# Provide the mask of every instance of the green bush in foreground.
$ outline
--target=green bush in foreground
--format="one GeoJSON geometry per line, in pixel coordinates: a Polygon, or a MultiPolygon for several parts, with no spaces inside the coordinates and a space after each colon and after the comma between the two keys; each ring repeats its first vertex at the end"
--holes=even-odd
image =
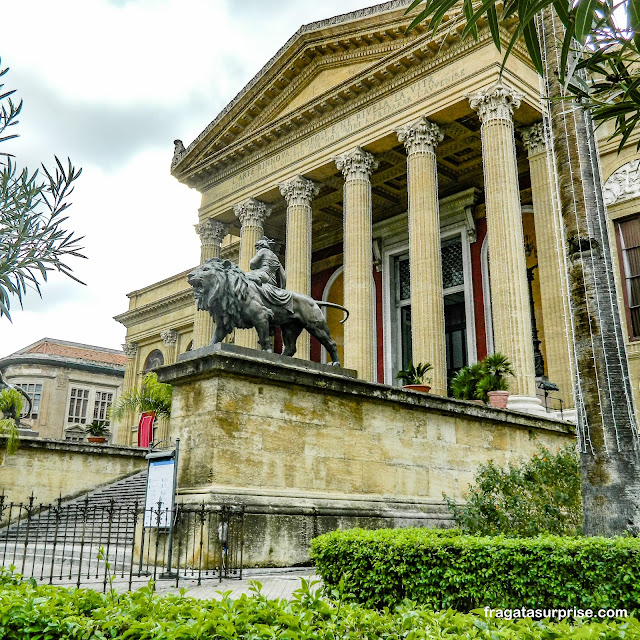
{"type": "Polygon", "coordinates": [[[549,607],[572,608],[626,608],[630,613],[640,611],[640,540],[635,538],[574,538],[551,536],[532,538],[482,537],[425,529],[368,530],[355,529],[328,533],[312,540],[311,554],[326,585],[333,588],[345,575],[345,586],[363,606],[374,607],[393,606],[406,598],[436,609],[451,608],[468,612],[480,607],[530,608],[549,607]]]}
{"type": "Polygon", "coordinates": [[[580,532],[582,523],[581,478],[578,454],[574,446],[569,445],[554,454],[541,447],[533,458],[519,465],[509,465],[505,470],[490,462],[479,467],[465,504],[461,505],[444,496],[457,525],[468,533],[486,535],[536,536],[542,533],[561,535],[575,535],[580,532]]]}
{"type": "Polygon", "coordinates": [[[581,624],[537,622],[530,620],[507,621],[485,620],[478,616],[461,614],[451,610],[439,612],[402,605],[394,611],[377,612],[338,600],[333,603],[314,593],[305,582],[292,601],[269,600],[259,594],[253,597],[242,596],[234,601],[226,597],[221,601],[202,601],[176,595],[157,597],[147,587],[130,594],[104,595],[88,590],[68,590],[58,587],[36,586],[29,582],[13,584],[6,582],[0,589],[0,637],[14,640],[101,639],[109,638],[174,640],[179,638],[230,639],[280,638],[290,640],[377,638],[412,640],[420,638],[478,639],[487,640],[513,639],[540,640],[597,638],[603,640],[640,638],[640,623],[636,619],[581,624]]]}

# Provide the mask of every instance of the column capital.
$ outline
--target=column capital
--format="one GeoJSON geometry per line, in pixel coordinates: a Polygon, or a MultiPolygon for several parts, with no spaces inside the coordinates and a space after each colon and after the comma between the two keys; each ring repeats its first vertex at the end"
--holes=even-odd
{"type": "Polygon", "coordinates": [[[253,198],[249,198],[233,206],[234,215],[241,221],[242,228],[262,226],[265,220],[271,213],[272,207],[263,202],[253,198]]]}
{"type": "Polygon", "coordinates": [[[200,237],[202,246],[220,246],[223,239],[229,232],[229,225],[210,218],[194,226],[196,232],[200,237]]]}
{"type": "Polygon", "coordinates": [[[309,205],[313,199],[319,192],[320,186],[314,182],[299,175],[278,185],[281,194],[286,200],[288,205],[294,204],[309,205]]]}
{"type": "Polygon", "coordinates": [[[372,154],[358,147],[352,150],[334,158],[337,167],[343,174],[345,180],[365,179],[368,180],[372,172],[378,167],[379,163],[372,154]]]}
{"type": "Polygon", "coordinates": [[[482,123],[494,120],[505,120],[512,121],[513,111],[519,107],[524,96],[523,94],[499,81],[492,86],[482,90],[479,92],[468,96],[471,108],[477,112],[482,123]]]}
{"type": "Polygon", "coordinates": [[[123,351],[128,359],[132,359],[136,356],[138,348],[138,343],[128,342],[123,344],[122,345],[123,351]]]}
{"type": "Polygon", "coordinates": [[[530,127],[521,129],[520,132],[521,133],[524,145],[528,152],[528,156],[530,157],[546,151],[547,142],[547,138],[543,122],[538,122],[530,127]]]}
{"type": "Polygon", "coordinates": [[[162,340],[165,345],[173,345],[177,342],[178,334],[176,330],[172,329],[167,329],[169,330],[164,330],[160,332],[160,336],[162,340]]]}
{"type": "Polygon", "coordinates": [[[403,143],[409,155],[419,153],[423,154],[428,153],[434,153],[436,145],[445,137],[436,124],[428,120],[425,115],[417,120],[396,129],[396,131],[399,141],[403,143]]]}

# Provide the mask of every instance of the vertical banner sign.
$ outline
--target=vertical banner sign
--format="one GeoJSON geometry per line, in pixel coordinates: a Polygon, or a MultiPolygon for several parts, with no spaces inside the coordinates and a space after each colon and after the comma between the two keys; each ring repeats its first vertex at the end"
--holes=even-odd
{"type": "Polygon", "coordinates": [[[138,428],[138,446],[144,448],[148,448],[153,440],[153,425],[155,417],[155,412],[143,412],[140,416],[138,428]]]}
{"type": "Polygon", "coordinates": [[[170,526],[171,511],[173,506],[174,486],[174,478],[175,458],[162,458],[149,460],[145,509],[144,527],[157,527],[166,528],[170,526]],[[158,521],[158,512],[160,502],[160,518],[158,521]]]}

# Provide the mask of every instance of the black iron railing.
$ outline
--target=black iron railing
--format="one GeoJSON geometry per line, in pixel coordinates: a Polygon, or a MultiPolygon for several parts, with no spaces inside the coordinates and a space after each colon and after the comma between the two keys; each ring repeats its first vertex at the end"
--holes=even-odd
{"type": "Polygon", "coordinates": [[[166,508],[160,503],[153,508],[142,508],[138,503],[120,504],[113,500],[100,504],[92,504],[88,498],[68,503],[38,504],[33,496],[25,503],[13,503],[0,495],[0,565],[13,568],[23,576],[52,584],[81,584],[101,582],[104,591],[114,578],[131,588],[134,578],[147,577],[156,580],[173,579],[177,587],[180,580],[196,580],[199,585],[203,578],[242,578],[242,560],[244,529],[244,510],[225,505],[176,505],[174,509],[166,508]]]}

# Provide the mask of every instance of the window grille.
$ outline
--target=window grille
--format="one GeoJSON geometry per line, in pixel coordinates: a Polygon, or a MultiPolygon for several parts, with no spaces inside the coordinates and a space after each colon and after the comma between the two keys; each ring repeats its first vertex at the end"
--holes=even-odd
{"type": "Polygon", "coordinates": [[[457,241],[443,245],[441,250],[442,262],[442,268],[443,288],[446,289],[457,286],[464,285],[464,274],[462,244],[458,239],[457,241]]]}
{"type": "Polygon", "coordinates": [[[68,423],[75,423],[86,424],[87,420],[87,410],[89,395],[89,389],[73,388],[72,387],[69,405],[68,418],[68,423]]]}

